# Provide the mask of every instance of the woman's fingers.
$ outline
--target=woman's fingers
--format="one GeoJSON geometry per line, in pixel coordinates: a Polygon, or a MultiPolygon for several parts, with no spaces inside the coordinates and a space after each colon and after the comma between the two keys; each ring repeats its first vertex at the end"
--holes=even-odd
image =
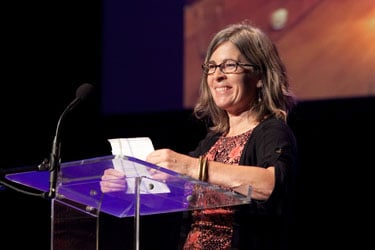
{"type": "Polygon", "coordinates": [[[126,178],[124,173],[120,171],[113,169],[106,169],[101,177],[100,186],[102,192],[111,192],[125,190],[127,186],[126,185],[126,178]]]}

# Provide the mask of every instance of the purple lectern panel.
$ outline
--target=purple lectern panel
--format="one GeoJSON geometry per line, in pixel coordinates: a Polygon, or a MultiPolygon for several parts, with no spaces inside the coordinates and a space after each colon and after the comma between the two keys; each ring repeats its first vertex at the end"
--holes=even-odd
{"type": "MultiPolygon", "coordinates": [[[[250,190],[247,197],[236,192],[190,178],[133,157],[116,157],[111,155],[71,162],[62,163],[59,173],[56,198],[73,206],[83,207],[86,211],[95,210],[110,214],[120,218],[135,216],[136,207],[138,199],[140,215],[154,214],[228,206],[241,205],[250,203],[250,190]],[[124,172],[126,176],[123,181],[124,188],[114,192],[102,192],[100,184],[103,171],[108,168],[115,168],[124,172]]],[[[7,175],[8,180],[43,191],[48,191],[49,185],[49,172],[35,172],[11,174],[7,175]]]]}

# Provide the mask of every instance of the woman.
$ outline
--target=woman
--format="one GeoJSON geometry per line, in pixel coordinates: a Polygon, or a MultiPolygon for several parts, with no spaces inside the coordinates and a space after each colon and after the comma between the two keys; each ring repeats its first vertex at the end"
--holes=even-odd
{"type": "MultiPolygon", "coordinates": [[[[295,100],[289,89],[289,84],[285,67],[273,42],[259,29],[244,22],[226,27],[215,35],[209,46],[205,60],[202,66],[203,72],[200,88],[200,95],[194,110],[195,117],[211,122],[207,135],[189,155],[180,154],[170,149],[158,149],[148,155],[147,161],[183,174],[231,189],[247,186],[251,187],[251,204],[229,208],[207,209],[193,212],[191,228],[184,245],[184,249],[286,249],[287,231],[290,199],[293,189],[297,153],[295,138],[287,123],[288,114],[295,104],[295,100]]],[[[113,175],[113,169],[104,174],[108,176],[113,175]]]]}

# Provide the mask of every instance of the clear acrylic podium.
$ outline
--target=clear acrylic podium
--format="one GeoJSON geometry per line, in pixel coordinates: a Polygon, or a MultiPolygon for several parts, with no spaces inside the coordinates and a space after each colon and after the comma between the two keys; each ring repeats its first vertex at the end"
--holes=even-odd
{"type": "MultiPolygon", "coordinates": [[[[250,195],[251,189],[247,187],[248,195],[246,196],[236,192],[190,178],[132,157],[117,157],[112,155],[64,163],[61,164],[57,184],[56,197],[51,200],[51,250],[70,249],[88,250],[102,249],[100,220],[106,215],[119,219],[129,217],[134,219],[133,245],[135,250],[139,250],[140,244],[141,221],[142,216],[211,208],[242,205],[250,203],[250,195]],[[113,192],[102,192],[100,184],[103,171],[108,168],[121,168],[127,176],[124,181],[126,187],[122,190],[113,192]]],[[[6,175],[7,179],[20,184],[43,191],[49,191],[49,172],[33,171],[6,175]]]]}

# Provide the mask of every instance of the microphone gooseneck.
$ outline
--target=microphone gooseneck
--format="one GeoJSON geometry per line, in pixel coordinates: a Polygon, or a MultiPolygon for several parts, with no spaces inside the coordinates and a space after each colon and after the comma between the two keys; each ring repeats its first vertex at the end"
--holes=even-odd
{"type": "Polygon", "coordinates": [[[60,169],[61,158],[60,153],[61,140],[60,139],[61,129],[64,120],[67,114],[72,110],[92,93],[94,88],[91,84],[87,83],[83,83],[77,88],[76,92],[76,96],[74,100],[68,105],[60,116],[57,125],[54,138],[53,140],[51,153],[49,159],[44,159],[42,163],[37,166],[32,166],[22,167],[7,169],[0,169],[0,184],[15,190],[29,195],[33,195],[51,199],[55,197],[56,193],[56,188],[58,176],[60,169]],[[50,171],[49,186],[49,190],[45,192],[39,193],[30,192],[17,187],[12,184],[4,178],[7,174],[18,173],[22,172],[35,171],[46,171],[50,171]]]}
{"type": "Polygon", "coordinates": [[[49,179],[50,184],[49,191],[47,195],[48,198],[54,198],[56,193],[57,178],[60,170],[61,157],[60,154],[61,138],[60,140],[61,129],[62,125],[67,113],[74,109],[75,107],[89,96],[93,90],[93,86],[88,83],[83,83],[76,91],[76,96],[74,100],[68,105],[60,116],[57,125],[54,138],[53,140],[49,166],[50,176],[50,181],[49,179]]]}

